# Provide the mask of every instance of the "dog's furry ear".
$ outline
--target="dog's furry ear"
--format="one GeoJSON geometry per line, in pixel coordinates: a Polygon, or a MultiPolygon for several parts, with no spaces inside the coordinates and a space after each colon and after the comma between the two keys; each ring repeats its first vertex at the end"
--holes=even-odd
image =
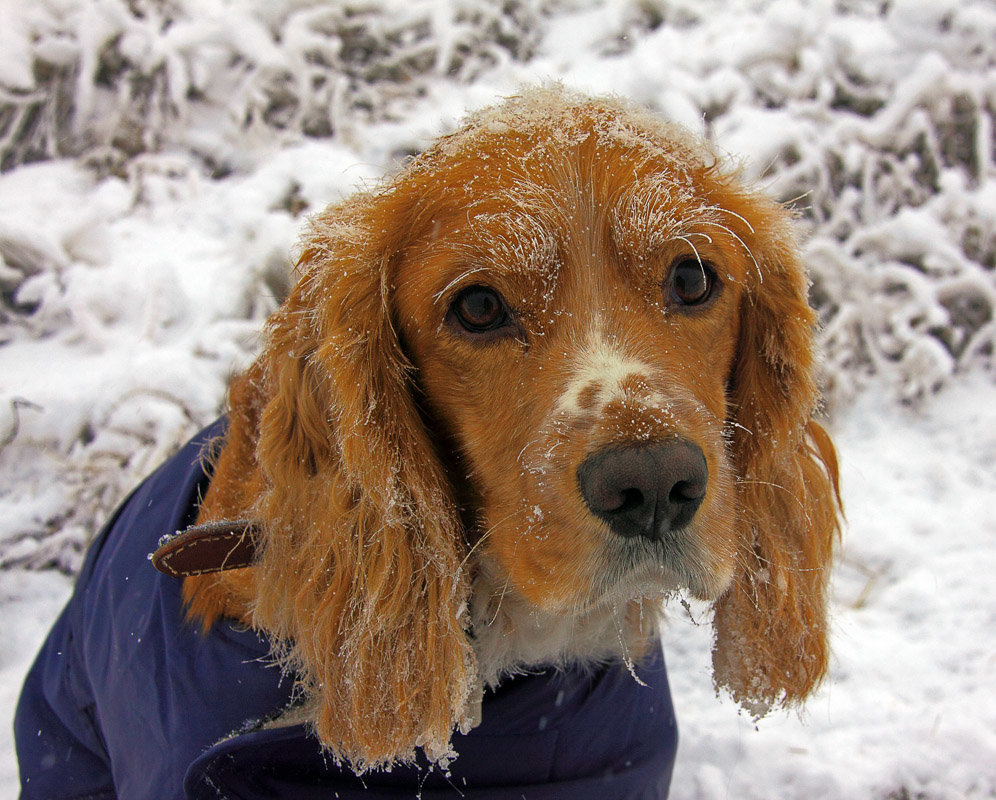
{"type": "Polygon", "coordinates": [[[742,296],[738,350],[730,384],[730,423],[741,513],[736,575],[733,584],[714,606],[715,641],[713,659],[715,683],[758,716],[776,704],[791,704],[804,698],[824,678],[828,661],[826,597],[833,547],[840,514],[836,456],[829,435],[811,418],[817,401],[813,340],[816,318],[807,301],[808,283],[789,229],[789,214],[777,205],[755,197],[741,196],[724,204],[737,215],[730,220],[747,252],[746,292],[742,296]]]}
{"type": "Polygon", "coordinates": [[[412,758],[419,747],[432,759],[445,758],[454,726],[462,722],[476,674],[472,650],[461,622],[469,588],[462,567],[464,550],[451,490],[411,393],[411,369],[391,322],[390,264],[403,250],[404,210],[395,194],[361,196],[314,218],[299,264],[302,274],[292,294],[271,320],[262,361],[268,401],[262,412],[257,456],[264,487],[255,511],[266,531],[256,572],[255,623],[286,644],[286,662],[296,671],[313,713],[315,731],[334,756],[360,769],[412,758]]]}

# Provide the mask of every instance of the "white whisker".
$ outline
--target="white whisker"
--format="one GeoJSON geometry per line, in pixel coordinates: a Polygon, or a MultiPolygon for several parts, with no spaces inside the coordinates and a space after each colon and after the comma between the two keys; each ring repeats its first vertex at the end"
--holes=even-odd
{"type": "Polygon", "coordinates": [[[743,222],[751,234],[755,234],[755,230],[748,220],[741,215],[726,208],[721,206],[713,206],[712,208],[720,211],[736,218],[743,222]]]}
{"type": "Polygon", "coordinates": [[[444,296],[449,292],[451,288],[472,275],[485,271],[485,267],[477,266],[464,272],[455,278],[434,296],[434,300],[438,302],[444,296]]]}
{"type": "Polygon", "coordinates": [[[701,224],[714,226],[725,231],[740,243],[755,267],[759,278],[759,282],[763,284],[763,274],[759,264],[749,247],[743,240],[743,239],[728,227],[717,223],[703,220],[701,224]]]}
{"type": "Polygon", "coordinates": [[[690,246],[694,253],[701,272],[704,284],[708,284],[708,280],[702,259],[697,249],[687,237],[683,236],[679,236],[678,238],[686,243],[690,246]]]}

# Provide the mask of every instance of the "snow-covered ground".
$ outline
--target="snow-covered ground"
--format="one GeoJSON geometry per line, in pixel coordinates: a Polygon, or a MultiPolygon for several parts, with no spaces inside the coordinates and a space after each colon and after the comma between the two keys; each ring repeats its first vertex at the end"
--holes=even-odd
{"type": "Polygon", "coordinates": [[[556,79],[581,89],[629,96],[713,139],[774,194],[797,205],[823,321],[830,424],[839,445],[848,522],[833,583],[834,657],[830,679],[803,712],[750,721],[710,689],[708,612],[676,608],[665,641],[682,734],[674,798],[992,798],[996,796],[996,597],[989,585],[996,559],[996,6],[981,0],[776,0],[627,0],[500,3],[489,0],[368,0],[353,16],[308,1],[9,0],[0,17],[0,383],[0,799],[18,794],[9,722],[21,679],[42,636],[67,596],[85,541],[131,486],[219,409],[227,377],[252,357],[261,321],[283,293],[303,216],[372,179],[475,108],[528,83],[556,79]]]}
{"type": "Polygon", "coordinates": [[[677,620],[664,638],[682,734],[674,798],[931,798],[986,798],[996,796],[996,648],[994,644],[996,601],[991,585],[992,568],[996,566],[996,468],[996,388],[989,382],[969,381],[936,396],[916,415],[896,408],[869,392],[837,419],[834,432],[842,455],[843,489],[848,521],[833,585],[834,655],[829,680],[801,714],[779,714],[753,725],[727,702],[717,702],[708,688],[708,631],[677,620]]]}

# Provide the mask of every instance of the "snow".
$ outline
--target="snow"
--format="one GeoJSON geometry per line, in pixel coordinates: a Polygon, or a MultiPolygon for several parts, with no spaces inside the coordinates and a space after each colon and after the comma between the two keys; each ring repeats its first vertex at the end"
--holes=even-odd
{"type": "Polygon", "coordinates": [[[835,421],[834,434],[840,450],[844,498],[848,521],[833,582],[833,659],[829,678],[801,715],[785,714],[754,723],[709,697],[707,668],[708,640],[705,628],[690,627],[680,618],[666,631],[665,646],[682,735],[674,786],[674,797],[717,798],[817,797],[822,798],[887,797],[963,798],[992,796],[996,788],[996,711],[992,676],[996,655],[992,646],[996,607],[990,587],[991,570],[996,564],[996,520],[990,512],[996,499],[996,388],[986,380],[970,380],[939,394],[916,412],[897,408],[870,391],[835,421]]]}
{"type": "Polygon", "coordinates": [[[28,571],[16,569],[0,570],[0,605],[4,609],[0,619],[0,635],[4,644],[0,651],[0,755],[0,797],[10,800],[18,796],[17,767],[14,757],[11,727],[14,709],[24,676],[49,627],[59,613],[71,590],[71,581],[65,576],[52,571],[28,571]]]}
{"type": "Polygon", "coordinates": [[[12,0],[0,17],[0,121],[0,223],[0,642],[0,799],[18,794],[9,723],[20,682],[47,626],[65,602],[86,541],[131,487],[220,408],[227,380],[257,349],[261,322],[285,292],[304,216],[371,182],[474,110],[529,83],[556,80],[585,91],[619,93],[713,140],[746,174],[798,209],[822,320],[831,429],[839,445],[848,522],[833,580],[834,655],[829,680],[802,711],[753,722],[711,689],[707,610],[674,608],[664,641],[682,735],[673,789],[675,798],[996,798],[996,598],[989,585],[996,561],[996,7],[977,0],[776,0],[691,0],[497,4],[481,0],[370,0],[352,18],[306,0],[152,4],[140,19],[124,0],[12,0]],[[58,102],[67,92],[75,99],[73,115],[58,102]]]}

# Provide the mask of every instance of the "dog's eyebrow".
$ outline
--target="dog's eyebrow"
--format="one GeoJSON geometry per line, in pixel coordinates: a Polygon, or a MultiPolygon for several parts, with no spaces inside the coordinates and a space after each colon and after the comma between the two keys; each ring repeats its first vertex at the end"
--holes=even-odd
{"type": "Polygon", "coordinates": [[[550,213],[536,204],[523,203],[518,207],[492,211],[482,211],[468,217],[469,227],[474,235],[469,241],[453,244],[476,264],[449,284],[443,293],[468,275],[481,271],[486,271],[517,275],[534,275],[538,273],[553,273],[557,268],[561,244],[558,228],[550,213]]]}
{"type": "Polygon", "coordinates": [[[434,301],[438,302],[446,296],[452,288],[458,284],[463,283],[469,276],[480,273],[486,273],[490,271],[484,266],[475,266],[464,271],[450,281],[449,283],[433,296],[434,301]]]}
{"type": "Polygon", "coordinates": [[[689,187],[669,176],[655,174],[634,183],[631,189],[622,193],[610,211],[610,229],[616,244],[625,249],[640,254],[657,251],[668,244],[692,234],[694,222],[711,221],[716,212],[689,187]]]}

